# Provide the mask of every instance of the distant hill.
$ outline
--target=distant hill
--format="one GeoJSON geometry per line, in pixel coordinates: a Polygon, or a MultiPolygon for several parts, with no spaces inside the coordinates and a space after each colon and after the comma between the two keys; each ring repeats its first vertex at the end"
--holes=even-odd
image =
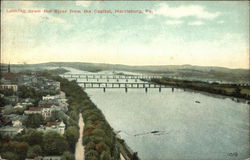
{"type": "Polygon", "coordinates": [[[70,67],[86,71],[95,72],[109,70],[117,71],[121,71],[138,72],[148,74],[160,74],[168,76],[181,77],[184,79],[191,79],[221,81],[244,82],[250,82],[250,73],[249,69],[231,69],[222,67],[204,66],[180,65],[172,65],[150,66],[132,66],[117,64],[94,63],[74,62],[48,62],[50,63],[30,64],[19,65],[15,64],[11,65],[12,70],[17,72],[25,70],[31,70],[35,71],[47,69],[53,67],[70,67]]]}

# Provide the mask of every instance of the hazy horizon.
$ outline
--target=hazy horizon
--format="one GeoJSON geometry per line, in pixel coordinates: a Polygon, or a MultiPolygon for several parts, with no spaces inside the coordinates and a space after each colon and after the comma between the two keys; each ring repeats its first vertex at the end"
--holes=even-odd
{"type": "Polygon", "coordinates": [[[213,66],[197,65],[188,64],[172,65],[167,65],[169,64],[163,65],[152,65],[148,64],[144,65],[139,65],[123,64],[110,63],[94,62],[88,62],[72,61],[73,62],[66,61],[62,62],[64,61],[60,61],[54,62],[56,61],[53,61],[49,62],[33,63],[27,63],[23,64],[19,63],[0,63],[1,64],[6,65],[10,64],[11,65],[35,65],[51,63],[81,63],[92,64],[96,64],[113,65],[122,65],[132,67],[134,66],[139,67],[152,67],[150,66],[154,67],[169,66],[185,66],[202,67],[214,67],[230,69],[240,69],[249,70],[250,68],[232,68],[220,66],[213,66]]]}

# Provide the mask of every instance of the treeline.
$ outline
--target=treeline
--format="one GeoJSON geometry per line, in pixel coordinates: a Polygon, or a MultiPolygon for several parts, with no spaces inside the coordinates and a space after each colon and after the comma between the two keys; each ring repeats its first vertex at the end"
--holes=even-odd
{"type": "MultiPolygon", "coordinates": [[[[22,133],[18,134],[13,137],[5,136],[0,136],[0,155],[4,158],[11,160],[23,160],[26,158],[33,158],[39,156],[52,156],[56,155],[63,156],[67,160],[74,160],[75,145],[79,137],[79,129],[76,122],[70,118],[66,124],[67,127],[64,134],[62,135],[56,132],[52,131],[48,131],[44,133],[44,132],[36,130],[37,125],[33,124],[34,122],[29,122],[34,126],[28,126],[22,133]]],[[[28,119],[31,120],[33,119],[28,119]]]]}
{"type": "Polygon", "coordinates": [[[85,147],[85,160],[120,160],[119,153],[119,148],[116,144],[117,139],[111,127],[106,120],[103,114],[90,99],[88,96],[77,83],[76,81],[69,81],[60,77],[53,76],[52,74],[47,73],[44,76],[50,77],[54,80],[61,82],[61,90],[65,92],[68,99],[68,102],[71,107],[70,115],[73,117],[78,117],[78,113],[82,113],[85,125],[84,127],[83,144],[85,147]]]}
{"type": "Polygon", "coordinates": [[[167,78],[163,78],[161,79],[152,79],[151,81],[158,84],[167,85],[179,88],[184,88],[191,89],[199,91],[202,91],[210,93],[228,96],[232,96],[233,97],[247,99],[249,100],[250,98],[250,87],[242,87],[240,86],[227,84],[209,83],[198,81],[179,80],[167,78]],[[249,93],[243,93],[242,91],[243,89],[248,91],[249,93]]]}
{"type": "Polygon", "coordinates": [[[14,137],[10,138],[11,137],[0,137],[0,151],[2,158],[5,158],[9,160],[23,160],[26,158],[33,158],[39,156],[47,156],[62,155],[65,159],[66,160],[74,160],[74,155],[72,151],[73,149],[74,151],[74,146],[69,145],[74,141],[74,136],[71,135],[70,130],[66,130],[65,134],[64,135],[60,135],[59,133],[51,131],[45,132],[38,131],[34,129],[26,129],[23,133],[19,134],[14,137]]]}

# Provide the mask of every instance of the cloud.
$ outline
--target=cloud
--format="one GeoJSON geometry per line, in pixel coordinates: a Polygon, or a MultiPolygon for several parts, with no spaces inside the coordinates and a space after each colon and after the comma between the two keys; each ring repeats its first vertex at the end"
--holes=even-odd
{"type": "Polygon", "coordinates": [[[196,21],[188,23],[188,25],[199,26],[200,25],[204,25],[204,22],[200,21],[196,21]]]}
{"type": "Polygon", "coordinates": [[[184,22],[180,20],[167,20],[165,23],[168,25],[173,25],[182,24],[184,22]]]}
{"type": "Polygon", "coordinates": [[[198,5],[184,5],[177,7],[171,7],[167,4],[165,3],[161,3],[157,6],[159,7],[155,10],[154,9],[154,14],[164,16],[173,18],[177,19],[187,17],[194,17],[200,19],[206,19],[211,20],[219,16],[220,14],[220,12],[214,12],[216,13],[208,12],[205,7],[198,5]]]}
{"type": "Polygon", "coordinates": [[[75,5],[76,4],[78,6],[89,7],[91,5],[92,1],[76,1],[75,5]]]}

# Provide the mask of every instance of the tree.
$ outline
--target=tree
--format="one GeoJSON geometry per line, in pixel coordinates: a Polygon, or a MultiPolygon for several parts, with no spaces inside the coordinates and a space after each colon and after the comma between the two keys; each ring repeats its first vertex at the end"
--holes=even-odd
{"type": "Polygon", "coordinates": [[[100,143],[96,144],[95,149],[100,153],[105,152],[103,151],[110,152],[109,149],[109,147],[103,142],[98,142],[100,143]]]}
{"type": "Polygon", "coordinates": [[[33,129],[31,129],[27,130],[27,131],[24,136],[23,135],[25,141],[29,143],[31,145],[40,145],[40,147],[43,143],[43,132],[38,131],[33,129]]]}
{"type": "Polygon", "coordinates": [[[79,136],[79,132],[78,128],[74,126],[69,126],[71,127],[67,127],[67,129],[65,131],[65,136],[68,143],[71,151],[74,151],[75,149],[76,142],[78,141],[79,136]]]}
{"type": "Polygon", "coordinates": [[[110,152],[104,151],[101,153],[100,160],[110,160],[111,158],[110,152]]]}
{"type": "MultiPolygon", "coordinates": [[[[13,160],[15,160],[16,159],[15,156],[13,155],[18,155],[18,158],[17,158],[19,160],[25,159],[27,151],[29,147],[28,143],[24,142],[11,141],[4,143],[2,146],[1,151],[4,152],[10,152],[10,151],[15,154],[8,153],[8,156],[14,156],[13,160]]],[[[12,158],[8,158],[6,159],[10,159],[12,160],[12,158]]]]}
{"type": "Polygon", "coordinates": [[[67,160],[75,160],[75,159],[74,155],[70,152],[69,151],[65,151],[63,154],[63,157],[67,160]]]}
{"type": "Polygon", "coordinates": [[[0,107],[2,107],[10,103],[5,99],[5,98],[0,96],[0,107]]]}
{"type": "Polygon", "coordinates": [[[29,114],[26,120],[24,120],[24,125],[28,128],[38,128],[42,123],[43,125],[44,120],[41,114],[31,114],[30,116],[29,114]]]}
{"type": "Polygon", "coordinates": [[[48,131],[50,132],[45,133],[43,139],[43,149],[45,154],[48,155],[62,155],[64,151],[66,151],[68,149],[68,145],[66,140],[63,136],[58,133],[53,131],[48,131]]]}
{"type": "Polygon", "coordinates": [[[6,115],[8,115],[14,113],[15,110],[12,105],[9,105],[4,107],[4,112],[2,112],[6,115]]]}
{"type": "Polygon", "coordinates": [[[18,160],[19,159],[17,154],[9,151],[5,152],[2,152],[1,154],[2,158],[12,160],[18,160]]]}
{"type": "Polygon", "coordinates": [[[94,160],[98,160],[99,159],[98,156],[98,152],[94,150],[87,150],[89,151],[85,151],[85,159],[94,160]]]}
{"type": "Polygon", "coordinates": [[[35,145],[33,146],[28,149],[27,156],[28,158],[32,158],[36,157],[40,155],[42,155],[42,151],[41,146],[37,145],[35,145]]]}

